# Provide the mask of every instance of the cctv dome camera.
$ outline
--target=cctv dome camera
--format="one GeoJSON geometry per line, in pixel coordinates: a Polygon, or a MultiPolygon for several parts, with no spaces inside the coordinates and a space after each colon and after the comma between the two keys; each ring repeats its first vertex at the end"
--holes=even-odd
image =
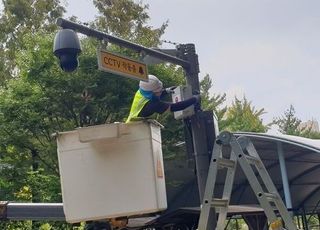
{"type": "Polygon", "coordinates": [[[81,51],[80,43],[77,35],[73,30],[69,29],[61,29],[56,35],[54,41],[54,45],[53,49],[54,55],[58,57],[60,61],[60,68],[66,72],[70,72],[74,71],[77,67],[78,66],[78,62],[77,58],[81,51]]]}

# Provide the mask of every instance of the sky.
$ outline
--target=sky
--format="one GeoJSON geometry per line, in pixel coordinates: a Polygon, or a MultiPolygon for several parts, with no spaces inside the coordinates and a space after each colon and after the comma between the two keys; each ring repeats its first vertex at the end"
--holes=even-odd
{"type": "MultiPolygon", "coordinates": [[[[194,43],[199,56],[200,70],[200,78],[209,74],[213,80],[212,94],[227,93],[227,103],[231,103],[235,95],[239,98],[246,97],[256,109],[264,108],[267,113],[262,116],[264,123],[272,122],[272,118],[282,116],[292,103],[296,111],[296,116],[303,121],[314,119],[320,121],[320,107],[318,101],[320,97],[319,83],[320,82],[320,0],[310,0],[306,1],[298,0],[199,0],[195,1],[187,0],[143,0],[144,3],[149,5],[149,15],[151,19],[148,24],[154,27],[158,27],[169,19],[169,25],[162,39],[182,44],[187,43],[194,43]]],[[[68,4],[66,17],[74,15],[84,22],[93,20],[97,12],[90,0],[65,0],[68,4]]],[[[162,48],[175,48],[170,44],[164,44],[162,48]]]]}

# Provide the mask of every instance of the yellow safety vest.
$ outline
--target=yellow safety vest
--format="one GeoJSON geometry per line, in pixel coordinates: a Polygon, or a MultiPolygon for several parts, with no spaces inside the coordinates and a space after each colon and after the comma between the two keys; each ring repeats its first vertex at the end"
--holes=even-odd
{"type": "Polygon", "coordinates": [[[138,90],[135,95],[134,98],[130,111],[130,113],[126,121],[126,123],[127,123],[133,120],[138,120],[139,118],[138,116],[141,111],[145,105],[149,100],[143,96],[139,90],[138,90]]]}

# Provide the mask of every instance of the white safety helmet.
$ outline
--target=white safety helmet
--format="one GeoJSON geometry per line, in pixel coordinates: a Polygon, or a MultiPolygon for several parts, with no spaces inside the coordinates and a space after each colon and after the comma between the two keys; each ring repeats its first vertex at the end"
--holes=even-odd
{"type": "Polygon", "coordinates": [[[142,90],[149,91],[151,91],[155,93],[160,92],[163,88],[163,84],[156,76],[152,75],[148,75],[149,78],[148,82],[142,81],[140,81],[139,86],[142,90]]]}

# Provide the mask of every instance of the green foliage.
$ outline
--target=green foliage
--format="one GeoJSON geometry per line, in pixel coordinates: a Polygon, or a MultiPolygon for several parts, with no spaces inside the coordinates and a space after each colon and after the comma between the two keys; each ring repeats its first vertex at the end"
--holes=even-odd
{"type": "Polygon", "coordinates": [[[300,136],[312,139],[320,139],[320,132],[316,132],[311,130],[312,129],[305,129],[301,132],[300,136]]]}
{"type": "MultiPolygon", "coordinates": [[[[3,200],[11,200],[23,202],[61,202],[61,194],[55,140],[50,134],[60,131],[70,130],[83,125],[91,125],[123,120],[127,116],[132,97],[137,87],[136,81],[99,71],[97,67],[96,53],[97,41],[87,38],[82,39],[83,52],[79,60],[80,66],[76,72],[68,74],[61,71],[57,61],[52,52],[52,43],[54,34],[49,32],[56,27],[55,20],[63,11],[57,1],[21,1],[5,1],[5,11],[0,20],[0,38],[4,42],[1,50],[5,49],[9,52],[1,53],[0,58],[3,62],[0,66],[1,76],[6,76],[6,86],[0,90],[0,145],[1,151],[0,158],[1,172],[0,183],[1,187],[0,194],[3,200]],[[20,3],[24,11],[17,12],[20,3]],[[36,16],[29,18],[30,12],[35,12],[36,16]],[[9,72],[15,74],[15,78],[10,78],[9,72]],[[13,16],[13,11],[18,13],[13,16]],[[25,20],[21,21],[22,16],[25,20]]],[[[38,222],[25,221],[1,223],[0,229],[71,229],[70,225],[62,223],[38,222]]],[[[148,33],[148,26],[142,26],[143,22],[129,30],[137,36],[136,40],[145,39],[144,44],[154,45],[159,43],[160,31],[152,30],[148,33]],[[139,33],[145,33],[145,37],[141,39],[139,33]]],[[[165,82],[171,83],[170,77],[176,70],[172,67],[164,66],[154,71],[163,74],[165,82]]],[[[137,54],[112,46],[109,48],[137,57],[137,54]]]]}
{"type": "Polygon", "coordinates": [[[228,224],[226,228],[226,230],[243,230],[248,229],[248,227],[244,220],[245,219],[241,219],[236,217],[237,218],[233,218],[225,222],[228,224]]]}
{"type": "Polygon", "coordinates": [[[61,222],[49,221],[18,221],[12,220],[14,221],[4,221],[0,222],[0,229],[11,230],[84,230],[84,224],[82,224],[78,226],[73,226],[73,225],[61,222]]]}
{"type": "Polygon", "coordinates": [[[166,27],[167,27],[167,23],[165,23],[159,28],[154,29],[146,24],[150,18],[147,12],[148,8],[148,5],[145,5],[141,2],[137,3],[131,0],[94,0],[93,2],[100,14],[97,19],[95,25],[98,29],[130,41],[149,47],[153,46],[155,47],[161,43],[159,39],[164,32],[166,27]]]}
{"type": "MultiPolygon", "coordinates": [[[[6,86],[0,90],[0,145],[1,151],[0,160],[2,177],[0,179],[1,188],[0,192],[2,199],[29,202],[61,202],[61,197],[55,139],[50,134],[60,131],[71,130],[82,125],[91,125],[124,120],[127,115],[132,98],[137,88],[137,81],[132,80],[99,71],[97,67],[96,53],[97,41],[87,38],[82,39],[81,43],[84,51],[79,59],[80,65],[76,72],[68,74],[61,71],[57,61],[52,52],[53,33],[48,33],[48,28],[54,24],[46,17],[47,27],[37,27],[38,21],[33,23],[34,29],[24,29],[24,36],[9,41],[13,44],[19,44],[13,49],[9,42],[5,44],[14,59],[14,68],[9,71],[16,70],[16,76],[7,80],[6,86]]],[[[181,71],[172,66],[164,65],[158,68],[151,69],[149,73],[160,74],[166,84],[177,84],[182,78],[181,71]],[[181,76],[176,79],[171,80],[174,75],[181,76]]],[[[158,43],[160,33],[154,31],[144,38],[146,44],[152,44],[158,43]]],[[[19,229],[20,224],[26,229],[31,229],[31,222],[13,224],[8,222],[3,229],[19,229]]],[[[140,25],[129,30],[133,32],[137,29],[142,33],[149,28],[140,25]]],[[[8,1],[9,8],[18,2],[8,1]]],[[[30,7],[26,7],[24,14],[29,15],[30,7]]],[[[128,52],[111,45],[111,49],[128,52]]],[[[47,229],[51,226],[44,224],[41,228],[47,229]]],[[[127,54],[135,56],[136,54],[130,52],[127,54]]],[[[21,1],[22,6],[28,1],[21,1]]],[[[10,61],[6,55],[2,57],[10,61]]],[[[42,18],[36,18],[41,23],[42,18]]]]}
{"type": "Polygon", "coordinates": [[[311,127],[308,127],[300,128],[301,121],[295,114],[295,110],[293,106],[294,105],[290,105],[289,109],[286,110],[282,116],[275,118],[274,117],[273,123],[277,125],[278,125],[280,133],[291,135],[300,136],[313,139],[320,139],[320,133],[318,132],[312,131],[311,127]]]}
{"type": "Polygon", "coordinates": [[[221,129],[225,129],[231,131],[236,131],[259,132],[266,132],[268,128],[267,126],[263,125],[262,120],[260,116],[265,113],[264,109],[263,108],[258,110],[256,110],[254,106],[251,105],[251,101],[250,103],[245,97],[241,100],[235,97],[235,99],[231,107],[229,107],[226,113],[226,118],[224,121],[221,129]]]}
{"type": "MultiPolygon", "coordinates": [[[[31,53],[27,52],[21,52],[21,56],[17,62],[21,71],[22,69],[20,78],[15,78],[8,81],[7,86],[0,91],[0,130],[1,134],[0,141],[1,154],[0,158],[1,170],[1,196],[3,200],[11,200],[19,202],[61,202],[61,196],[58,169],[56,157],[56,153],[55,140],[49,135],[57,128],[56,123],[50,121],[50,109],[51,101],[45,94],[39,84],[34,84],[34,80],[27,75],[33,71],[29,68],[27,60],[33,62],[35,57],[47,59],[42,49],[38,49],[38,55],[32,56],[33,49],[30,49],[31,53]]],[[[30,221],[22,222],[9,222],[1,223],[2,229],[31,229],[36,225],[30,221]]],[[[32,39],[28,39],[25,44],[31,43],[32,39]]],[[[36,64],[42,67],[43,61],[36,64]]],[[[36,43],[37,37],[35,35],[35,41],[36,43]]],[[[41,44],[39,35],[38,40],[41,44]]]]}
{"type": "Polygon", "coordinates": [[[15,61],[20,52],[25,49],[25,45],[22,38],[27,34],[31,33],[32,34],[37,33],[40,29],[45,33],[54,31],[57,27],[55,24],[56,19],[62,16],[65,10],[60,4],[60,0],[2,0],[4,8],[0,15],[0,83],[3,84],[5,80],[17,75],[17,70],[15,61]]]}
{"type": "Polygon", "coordinates": [[[315,229],[319,229],[320,224],[320,220],[318,215],[316,214],[314,215],[308,215],[306,216],[308,225],[308,229],[312,229],[310,230],[314,229],[317,230],[315,229]]]}
{"type": "Polygon", "coordinates": [[[264,109],[256,110],[246,98],[240,100],[236,98],[230,107],[225,106],[224,104],[226,100],[226,94],[215,94],[210,97],[209,90],[212,88],[213,84],[212,80],[208,74],[200,81],[201,92],[201,96],[202,108],[205,110],[213,110],[217,117],[220,131],[225,129],[231,131],[266,132],[269,126],[262,123],[261,115],[265,113],[264,109]]]}
{"type": "Polygon", "coordinates": [[[282,116],[277,118],[276,119],[275,117],[273,122],[279,126],[279,131],[284,134],[293,135],[299,135],[298,126],[300,125],[301,121],[300,119],[295,116],[295,110],[293,106],[294,105],[290,105],[290,108],[286,110],[282,116]]]}
{"type": "Polygon", "coordinates": [[[227,107],[222,105],[225,103],[226,98],[226,94],[215,94],[211,96],[209,92],[212,87],[213,87],[213,83],[212,80],[208,74],[204,76],[204,77],[200,82],[201,100],[202,108],[203,110],[212,111],[216,114],[218,120],[219,126],[219,127],[223,127],[223,117],[224,117],[227,110],[227,107]]]}

